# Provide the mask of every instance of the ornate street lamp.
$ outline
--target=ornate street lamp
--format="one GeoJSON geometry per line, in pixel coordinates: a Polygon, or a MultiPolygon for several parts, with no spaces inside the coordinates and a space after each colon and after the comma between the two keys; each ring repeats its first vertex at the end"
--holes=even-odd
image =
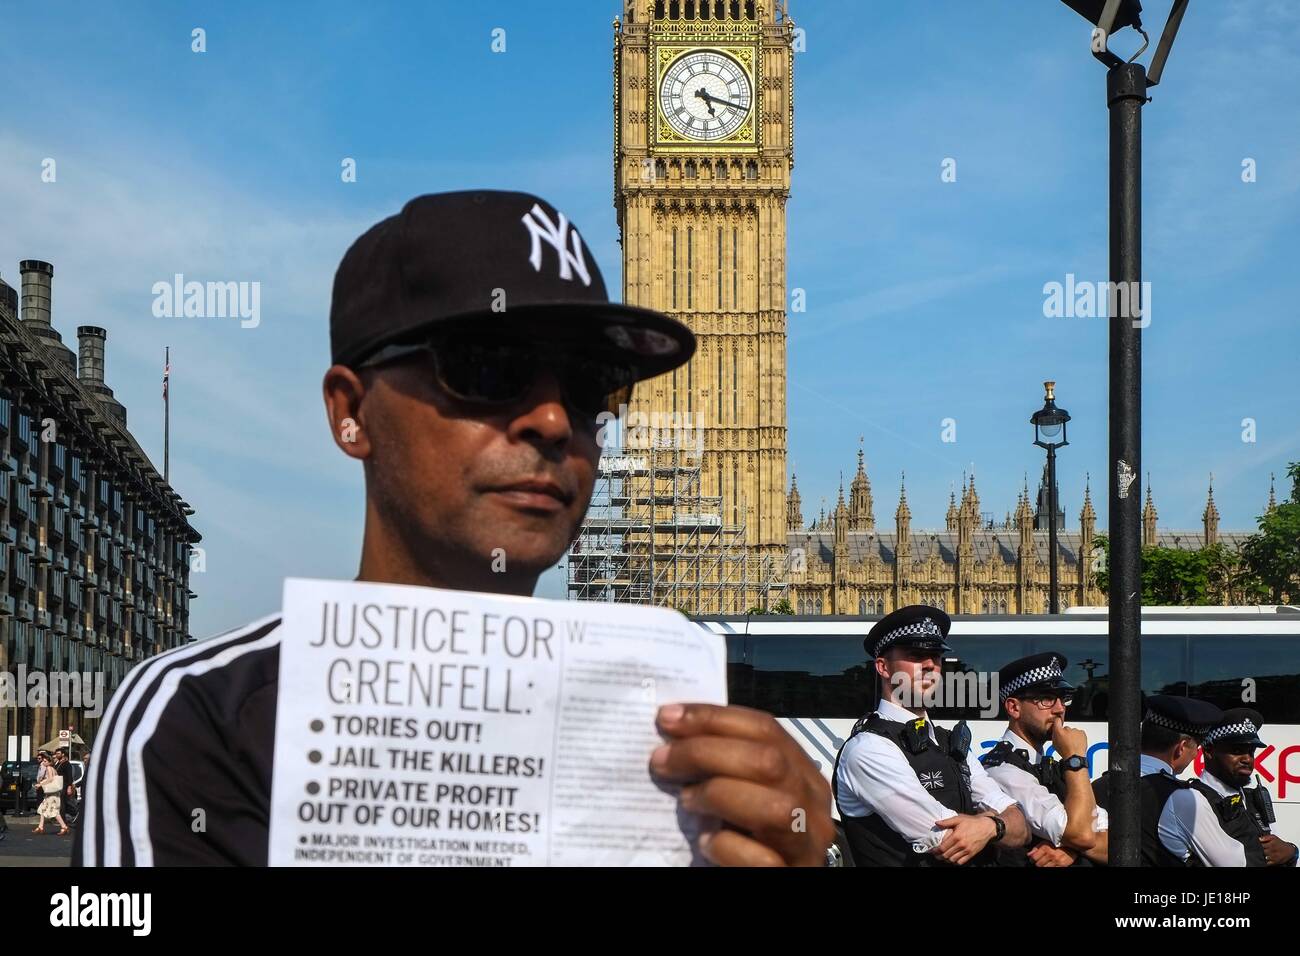
{"type": "Polygon", "coordinates": [[[1054,381],[1048,381],[1044,383],[1045,393],[1045,405],[1033,414],[1030,419],[1035,431],[1035,445],[1046,449],[1047,459],[1049,550],[1049,613],[1059,614],[1057,579],[1057,506],[1055,465],[1056,449],[1067,446],[1066,426],[1071,417],[1067,411],[1056,406],[1054,398],[1054,381]]]}

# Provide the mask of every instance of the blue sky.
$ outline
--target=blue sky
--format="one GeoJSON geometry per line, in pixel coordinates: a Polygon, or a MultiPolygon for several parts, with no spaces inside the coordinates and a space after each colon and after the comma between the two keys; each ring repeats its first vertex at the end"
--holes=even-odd
{"type": "MultiPolygon", "coordinates": [[[[0,274],[16,286],[20,258],[54,262],[54,324],[74,346],[79,323],[108,328],[107,375],[143,448],[160,464],[163,432],[159,382],[164,344],[173,348],[172,477],[206,539],[207,570],[196,578],[192,631],[201,637],[277,608],[284,575],[352,577],[360,547],[361,471],[332,447],[318,396],[327,357],[328,290],[339,257],[356,235],[418,193],[481,186],[535,190],[578,223],[615,289],[620,258],[611,196],[611,24],[618,2],[212,3],[127,2],[32,16],[26,6],[4,0],[7,120],[0,131],[0,274]],[[198,279],[260,280],[262,323],[153,317],[151,286],[179,272],[198,279]],[[342,158],[357,159],[358,182],[340,182],[342,158]],[[190,52],[192,28],[206,29],[208,53],[190,52]],[[40,182],[41,161],[57,160],[57,183],[40,182]],[[506,29],[506,53],[491,52],[491,30],[506,29]]],[[[809,518],[852,472],[862,435],[880,522],[890,525],[903,469],[915,527],[941,525],[950,487],[973,465],[984,509],[1001,515],[1043,464],[1027,422],[1049,377],[1075,420],[1059,465],[1063,506],[1075,524],[1087,470],[1105,526],[1107,333],[1103,320],[1043,317],[1045,282],[1107,278],[1107,131],[1103,68],[1088,55],[1088,24],[1054,1],[790,2],[790,13],[807,36],[796,62],[796,163],[789,209],[789,287],[805,289],[808,311],[790,315],[789,448],[809,518]],[[957,160],[957,182],[940,181],[944,159],[957,160]],[[957,442],[941,441],[943,419],[956,419],[957,442]]],[[[1145,108],[1144,278],[1152,282],[1152,324],[1144,335],[1144,468],[1151,471],[1162,526],[1198,528],[1210,471],[1224,527],[1251,527],[1267,496],[1269,474],[1300,458],[1300,335],[1296,257],[1300,236],[1300,7],[1282,0],[1229,0],[1192,6],[1155,100],[1145,108]],[[1241,182],[1242,159],[1256,160],[1257,182],[1241,182]],[[1242,442],[1242,419],[1255,419],[1257,441],[1242,442]]],[[[548,576],[538,593],[560,596],[559,576],[548,576]]],[[[1150,2],[1147,19],[1159,25],[1165,4],[1150,2]]]]}

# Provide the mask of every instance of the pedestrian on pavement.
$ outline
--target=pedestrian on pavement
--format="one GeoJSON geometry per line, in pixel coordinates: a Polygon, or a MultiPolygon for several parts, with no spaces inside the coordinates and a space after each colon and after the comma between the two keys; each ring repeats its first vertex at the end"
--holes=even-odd
{"type": "Polygon", "coordinates": [[[39,823],[33,832],[44,833],[46,820],[56,819],[60,827],[59,835],[67,834],[68,828],[61,814],[61,793],[63,788],[60,776],[57,772],[48,754],[42,751],[38,755],[39,769],[35,786],[44,796],[38,808],[39,823]]]}
{"type": "MultiPolygon", "coordinates": [[[[59,774],[61,782],[61,814],[64,820],[75,821],[79,809],[76,800],[76,783],[81,779],[76,765],[71,762],[66,748],[57,748],[55,755],[55,770],[59,774]]],[[[60,835],[66,832],[67,824],[64,824],[64,830],[60,835]]]]}

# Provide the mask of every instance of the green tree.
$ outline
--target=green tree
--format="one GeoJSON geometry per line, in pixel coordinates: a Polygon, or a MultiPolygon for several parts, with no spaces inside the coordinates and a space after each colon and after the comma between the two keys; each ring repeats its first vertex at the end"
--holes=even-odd
{"type": "Polygon", "coordinates": [[[1206,548],[1193,551],[1159,547],[1142,548],[1142,600],[1144,605],[1203,605],[1209,603],[1209,565],[1206,548]]]}
{"type": "Polygon", "coordinates": [[[1286,472],[1293,482],[1290,498],[1276,506],[1272,512],[1259,517],[1259,531],[1248,539],[1243,548],[1243,555],[1248,566],[1263,585],[1272,603],[1281,603],[1286,599],[1294,601],[1300,593],[1300,462],[1291,462],[1286,472]]]}
{"type": "Polygon", "coordinates": [[[1260,603],[1268,598],[1268,590],[1254,573],[1242,552],[1225,547],[1222,543],[1217,543],[1205,549],[1209,592],[1209,603],[1215,605],[1244,605],[1260,603]]]}
{"type": "MultiPolygon", "coordinates": [[[[1144,605],[1170,606],[1185,605],[1219,605],[1226,603],[1251,603],[1260,599],[1265,590],[1243,557],[1220,544],[1192,551],[1159,547],[1146,547],[1141,550],[1142,572],[1142,600],[1144,605]]],[[[1094,540],[1098,555],[1094,560],[1097,586],[1104,593],[1109,593],[1109,547],[1107,534],[1098,534],[1094,540]]]]}

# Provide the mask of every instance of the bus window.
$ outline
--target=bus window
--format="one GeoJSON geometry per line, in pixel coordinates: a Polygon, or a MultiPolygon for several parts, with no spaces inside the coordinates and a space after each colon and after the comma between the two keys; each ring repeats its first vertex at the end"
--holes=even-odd
{"type": "Polygon", "coordinates": [[[1267,724],[1300,724],[1300,642],[1291,636],[1227,635],[1200,635],[1189,637],[1191,695],[1206,699],[1225,709],[1245,706],[1259,711],[1267,724]],[[1252,686],[1243,682],[1248,678],[1253,680],[1253,700],[1242,700],[1252,686]]]}
{"type": "Polygon", "coordinates": [[[727,656],[728,699],[730,703],[742,706],[754,707],[753,698],[754,691],[753,670],[745,661],[745,635],[729,634],[725,636],[727,656]]]}
{"type": "Polygon", "coordinates": [[[1161,635],[1143,635],[1141,643],[1142,692],[1148,695],[1161,694],[1181,696],[1188,696],[1188,683],[1186,661],[1186,638],[1181,636],[1161,635]]]}
{"type": "MultiPolygon", "coordinates": [[[[1026,649],[1028,643],[1024,638],[999,635],[972,635],[950,634],[948,642],[954,649],[945,655],[944,669],[945,673],[977,673],[985,675],[995,673],[1004,665],[1029,653],[1026,649]]],[[[934,708],[931,716],[942,721],[988,719],[997,719],[981,713],[982,702],[967,699],[962,707],[952,706],[957,701],[950,701],[944,706],[934,708]]],[[[999,707],[998,701],[993,699],[990,706],[999,707]]],[[[992,684],[984,684],[988,689],[992,690],[992,684]]]]}
{"type": "Polygon", "coordinates": [[[749,664],[737,667],[729,664],[729,694],[733,703],[765,710],[778,717],[857,718],[867,712],[872,684],[871,671],[865,659],[860,636],[761,636],[749,635],[749,664]],[[745,676],[752,682],[746,687],[745,676]]]}

